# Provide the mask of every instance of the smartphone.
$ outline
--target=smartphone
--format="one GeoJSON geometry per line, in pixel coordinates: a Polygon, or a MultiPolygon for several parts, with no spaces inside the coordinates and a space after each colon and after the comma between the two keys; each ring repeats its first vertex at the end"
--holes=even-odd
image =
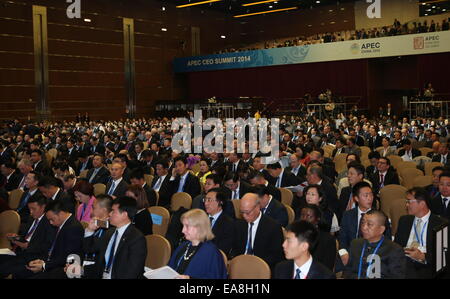
{"type": "Polygon", "coordinates": [[[22,242],[23,243],[28,242],[20,236],[15,236],[13,237],[7,237],[9,241],[13,242],[14,241],[22,242]]]}
{"type": "Polygon", "coordinates": [[[108,229],[109,227],[109,221],[105,221],[96,219],[95,221],[95,225],[101,228],[105,228],[108,229]]]}

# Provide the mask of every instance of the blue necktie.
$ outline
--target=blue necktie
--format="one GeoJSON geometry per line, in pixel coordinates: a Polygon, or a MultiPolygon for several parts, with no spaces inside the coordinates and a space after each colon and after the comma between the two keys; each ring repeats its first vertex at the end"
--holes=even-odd
{"type": "Polygon", "coordinates": [[[31,228],[25,237],[25,239],[27,239],[33,234],[37,227],[39,223],[39,219],[35,219],[34,222],[33,226],[31,228]]]}
{"type": "Polygon", "coordinates": [[[266,208],[262,208],[261,210],[262,214],[265,214],[266,208]]]}
{"type": "Polygon", "coordinates": [[[247,254],[252,255],[253,255],[252,238],[252,230],[254,223],[252,222],[251,221],[249,230],[248,235],[249,235],[248,239],[247,254]]]}
{"type": "Polygon", "coordinates": [[[57,239],[60,231],[60,228],[58,228],[57,232],[51,246],[49,250],[48,255],[47,261],[50,261],[52,253],[56,244],[57,239]]]}
{"type": "Polygon", "coordinates": [[[180,179],[179,187],[178,188],[177,192],[183,192],[183,189],[185,181],[185,177],[183,175],[180,179]]]}
{"type": "Polygon", "coordinates": [[[108,257],[104,256],[107,261],[107,263],[104,272],[109,273],[114,260],[115,251],[115,247],[118,235],[118,230],[116,230],[115,234],[114,232],[113,242],[108,253],[108,257]]]}
{"type": "Polygon", "coordinates": [[[17,211],[21,211],[26,205],[28,201],[31,196],[30,192],[27,192],[27,193],[24,198],[19,207],[17,210],[17,211]]]}
{"type": "Polygon", "coordinates": [[[89,183],[93,183],[92,182],[96,176],[98,172],[100,169],[100,168],[96,169],[95,169],[92,175],[89,180],[89,183]]]}
{"type": "Polygon", "coordinates": [[[116,185],[115,187],[115,182],[113,181],[110,188],[108,192],[108,195],[113,195],[113,193],[115,189],[116,185]]]}
{"type": "Polygon", "coordinates": [[[296,273],[294,279],[300,279],[300,275],[301,271],[298,267],[296,270],[296,273]]]}

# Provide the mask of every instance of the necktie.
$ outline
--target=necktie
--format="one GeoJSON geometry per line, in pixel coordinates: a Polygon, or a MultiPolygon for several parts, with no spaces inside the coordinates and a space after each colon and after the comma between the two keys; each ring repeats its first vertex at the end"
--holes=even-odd
{"type": "Polygon", "coordinates": [[[108,195],[113,195],[114,191],[116,186],[115,187],[115,183],[113,180],[110,188],[108,192],[108,195]]]}
{"type": "Polygon", "coordinates": [[[162,177],[158,178],[157,182],[155,184],[153,189],[155,190],[159,190],[161,183],[162,179],[160,178],[162,177]]]}
{"type": "Polygon", "coordinates": [[[445,156],[442,155],[441,163],[445,165],[446,164],[446,160],[447,160],[445,156]]]}
{"type": "Polygon", "coordinates": [[[383,187],[384,185],[384,175],[382,174],[380,174],[380,187],[383,187]]]}
{"type": "Polygon", "coordinates": [[[359,222],[358,227],[358,231],[357,238],[361,238],[362,236],[361,229],[361,225],[363,218],[363,217],[365,214],[366,213],[361,213],[360,221],[359,222]]]}
{"type": "Polygon", "coordinates": [[[353,197],[351,192],[350,195],[346,209],[346,211],[351,210],[353,207],[353,197]]]}
{"type": "Polygon", "coordinates": [[[236,172],[236,166],[237,165],[233,164],[233,172],[236,172]]]}
{"type": "Polygon", "coordinates": [[[24,175],[21,181],[21,182],[18,187],[19,189],[23,189],[25,186],[25,179],[26,175],[24,175]]]}
{"type": "Polygon", "coordinates": [[[28,201],[31,196],[30,192],[27,192],[25,196],[18,209],[16,210],[18,211],[22,210],[27,204],[28,201]]]}
{"type": "Polygon", "coordinates": [[[238,199],[238,193],[236,189],[234,192],[233,190],[233,199],[238,199]]]}
{"type": "Polygon", "coordinates": [[[421,246],[422,246],[421,242],[422,241],[418,240],[419,236],[423,235],[422,234],[422,223],[423,225],[422,219],[418,218],[420,219],[417,219],[416,226],[416,230],[417,234],[415,234],[415,239],[416,239],[418,244],[421,246]]]}
{"type": "Polygon", "coordinates": [[[262,214],[265,214],[266,208],[262,208],[261,210],[262,214]]]}
{"type": "Polygon", "coordinates": [[[180,179],[179,187],[178,188],[177,192],[183,192],[183,189],[185,181],[185,177],[183,175],[180,179]]]}
{"type": "Polygon", "coordinates": [[[294,279],[301,279],[300,276],[301,271],[298,267],[296,270],[296,273],[294,279]]]}
{"type": "Polygon", "coordinates": [[[93,183],[92,182],[96,176],[100,169],[99,167],[98,169],[96,168],[91,176],[89,180],[89,183],[93,183]]]}
{"type": "Polygon", "coordinates": [[[214,217],[209,217],[211,225],[212,226],[214,219],[214,217]]]}
{"type": "Polygon", "coordinates": [[[50,261],[52,253],[56,244],[57,239],[60,231],[60,228],[58,228],[57,232],[51,246],[49,250],[48,255],[47,261],[50,261]]]}
{"type": "Polygon", "coordinates": [[[25,237],[25,239],[26,239],[30,238],[36,229],[39,223],[39,220],[37,219],[35,219],[33,225],[25,237]]]}
{"type": "Polygon", "coordinates": [[[252,255],[253,255],[253,251],[252,238],[252,230],[254,223],[252,222],[251,221],[249,230],[248,235],[248,239],[247,254],[252,255]]]}
{"type": "Polygon", "coordinates": [[[113,241],[111,246],[108,252],[108,257],[107,259],[105,255],[105,260],[107,260],[107,261],[104,272],[109,273],[114,260],[115,250],[116,243],[118,235],[118,230],[116,230],[116,231],[114,234],[113,241]]]}
{"type": "Polygon", "coordinates": [[[280,175],[277,179],[276,186],[278,188],[280,188],[280,184],[281,178],[280,175]]]}
{"type": "Polygon", "coordinates": [[[447,208],[447,204],[448,198],[444,197],[445,198],[442,198],[444,206],[444,208],[447,208]]]}

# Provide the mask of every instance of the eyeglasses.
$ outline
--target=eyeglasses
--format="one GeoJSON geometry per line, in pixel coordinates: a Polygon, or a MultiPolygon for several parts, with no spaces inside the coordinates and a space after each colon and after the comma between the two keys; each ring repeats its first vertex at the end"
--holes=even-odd
{"type": "Polygon", "coordinates": [[[413,202],[418,202],[418,200],[414,199],[412,200],[406,200],[406,203],[409,204],[413,202]]]}

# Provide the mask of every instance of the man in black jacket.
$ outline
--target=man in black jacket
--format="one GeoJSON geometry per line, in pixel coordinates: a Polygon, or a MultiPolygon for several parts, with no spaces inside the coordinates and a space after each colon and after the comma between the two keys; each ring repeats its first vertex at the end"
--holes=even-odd
{"type": "Polygon", "coordinates": [[[450,220],[450,203],[449,205],[450,199],[450,172],[447,171],[442,173],[439,177],[439,194],[432,198],[430,204],[430,208],[433,214],[438,215],[450,220]]]}
{"type": "Polygon", "coordinates": [[[144,271],[145,261],[147,254],[146,240],[143,234],[130,223],[137,212],[136,201],[132,198],[124,196],[118,198],[113,202],[111,215],[109,221],[115,227],[110,229],[96,242],[94,242],[94,233],[98,228],[92,224],[86,229],[86,233],[84,241],[85,248],[93,247],[91,252],[97,252],[95,264],[86,266],[87,278],[120,279],[135,279],[142,278],[144,271]]]}
{"type": "Polygon", "coordinates": [[[433,277],[433,261],[435,258],[435,253],[433,249],[433,229],[447,222],[445,218],[432,214],[429,208],[430,204],[430,199],[425,189],[421,188],[413,188],[407,192],[407,203],[408,215],[402,216],[399,221],[397,230],[394,241],[404,248],[405,254],[407,258],[406,267],[406,278],[427,278],[429,279],[433,277]]]}
{"type": "Polygon", "coordinates": [[[120,197],[125,195],[126,191],[127,191],[128,185],[124,178],[123,179],[124,167],[122,164],[114,162],[110,170],[111,176],[111,180],[107,183],[106,188],[106,193],[114,198],[120,197]]]}
{"type": "Polygon", "coordinates": [[[153,180],[151,188],[156,191],[159,195],[159,200],[158,205],[168,208],[170,206],[170,202],[173,191],[171,187],[170,179],[170,175],[168,175],[169,169],[169,165],[167,160],[163,159],[156,162],[156,175],[153,180]]]}
{"type": "Polygon", "coordinates": [[[236,220],[235,227],[235,236],[230,256],[231,258],[243,254],[248,254],[255,255],[263,259],[273,269],[276,264],[283,260],[282,244],[283,242],[283,234],[281,225],[269,217],[262,214],[260,210],[260,206],[258,196],[253,193],[247,193],[240,201],[240,211],[244,219],[242,220],[236,220]]]}
{"type": "Polygon", "coordinates": [[[230,217],[223,211],[223,207],[228,204],[231,204],[228,199],[225,193],[222,189],[218,188],[214,188],[209,190],[205,196],[204,204],[206,213],[210,219],[213,233],[215,237],[213,241],[220,250],[222,250],[227,256],[230,252],[233,244],[234,234],[234,220],[230,217]]]}
{"type": "Polygon", "coordinates": [[[7,237],[16,237],[20,236],[20,240],[11,242],[18,248],[15,250],[16,256],[0,255],[0,278],[7,276],[11,274],[16,278],[27,278],[32,276],[34,273],[27,269],[26,266],[30,261],[37,259],[45,259],[50,247],[55,236],[56,230],[49,222],[45,215],[45,210],[47,202],[46,198],[39,193],[37,193],[27,200],[27,205],[31,216],[24,228],[18,235],[14,234],[8,234],[7,237]]]}
{"type": "Polygon", "coordinates": [[[274,275],[273,275],[275,279],[336,279],[335,275],[328,269],[315,259],[313,258],[311,253],[317,242],[319,234],[318,229],[313,224],[306,221],[300,221],[290,224],[287,228],[286,239],[283,244],[284,251],[287,261],[280,262],[276,265],[274,275]]]}
{"type": "Polygon", "coordinates": [[[301,179],[293,174],[293,173],[287,171],[282,168],[280,163],[276,162],[267,166],[267,168],[269,172],[272,177],[271,184],[278,188],[288,187],[292,186],[296,186],[302,183],[301,179]]]}
{"type": "Polygon", "coordinates": [[[170,179],[170,184],[172,189],[174,193],[179,192],[184,192],[189,194],[193,198],[194,198],[201,193],[201,188],[200,183],[198,178],[191,173],[189,171],[187,167],[187,161],[185,157],[177,157],[174,162],[175,166],[172,171],[172,176],[170,179]]]}
{"type": "Polygon", "coordinates": [[[281,202],[274,199],[270,192],[269,188],[264,185],[258,185],[255,190],[255,193],[258,195],[262,214],[270,217],[284,227],[288,226],[288,215],[286,207],[281,202]]]}
{"type": "Polygon", "coordinates": [[[155,191],[146,183],[144,175],[144,172],[142,168],[139,168],[135,169],[131,172],[130,177],[131,184],[142,186],[142,187],[146,193],[148,202],[150,207],[158,205],[157,204],[157,196],[155,191]]]}
{"type": "Polygon", "coordinates": [[[66,260],[69,255],[74,254],[81,256],[82,251],[83,229],[82,225],[75,219],[75,215],[70,212],[65,203],[59,200],[55,200],[50,202],[49,202],[46,208],[46,216],[50,223],[57,228],[56,235],[52,242],[47,255],[43,258],[39,258],[29,262],[27,268],[29,270],[35,273],[34,278],[44,279],[55,278],[65,278],[64,268],[66,264],[66,260]]]}
{"type": "Polygon", "coordinates": [[[6,178],[6,182],[5,187],[6,191],[11,191],[18,188],[20,183],[22,180],[23,176],[20,172],[16,171],[16,167],[15,163],[10,160],[9,160],[0,165],[2,175],[6,178]]]}
{"type": "Polygon", "coordinates": [[[100,183],[105,185],[109,182],[108,181],[110,174],[109,170],[104,166],[104,157],[99,154],[95,154],[92,160],[92,167],[88,172],[86,178],[89,182],[93,185],[100,183]]]}
{"type": "Polygon", "coordinates": [[[370,181],[372,182],[372,186],[375,194],[378,195],[380,191],[384,186],[392,184],[400,184],[398,175],[396,171],[392,167],[389,158],[385,157],[381,157],[378,161],[377,168],[376,172],[369,176],[370,181]]]}
{"type": "Polygon", "coordinates": [[[62,202],[65,206],[68,212],[75,214],[75,207],[76,203],[74,199],[60,188],[58,182],[56,178],[46,176],[48,177],[42,177],[39,181],[38,185],[39,189],[44,196],[50,201],[55,201],[57,200],[62,202]]]}

